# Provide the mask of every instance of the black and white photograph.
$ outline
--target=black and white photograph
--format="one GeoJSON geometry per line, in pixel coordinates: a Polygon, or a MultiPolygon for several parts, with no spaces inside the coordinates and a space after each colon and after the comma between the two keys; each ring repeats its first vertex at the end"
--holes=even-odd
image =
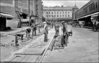
{"type": "Polygon", "coordinates": [[[99,0],[0,0],[0,63],[99,63],[99,0]]]}

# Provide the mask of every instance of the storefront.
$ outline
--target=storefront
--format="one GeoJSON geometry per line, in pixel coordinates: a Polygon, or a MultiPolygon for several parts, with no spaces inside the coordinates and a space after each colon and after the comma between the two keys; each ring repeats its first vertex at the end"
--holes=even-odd
{"type": "Polygon", "coordinates": [[[7,18],[8,19],[12,19],[13,17],[13,16],[8,14],[0,13],[0,31],[1,31],[7,30],[6,23],[7,18]]]}

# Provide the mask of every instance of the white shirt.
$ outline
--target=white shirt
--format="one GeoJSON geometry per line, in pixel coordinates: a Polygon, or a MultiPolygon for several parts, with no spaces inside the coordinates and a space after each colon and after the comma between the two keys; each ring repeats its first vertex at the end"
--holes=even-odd
{"type": "Polygon", "coordinates": [[[72,30],[72,26],[71,25],[67,25],[67,32],[71,32],[72,30]]]}

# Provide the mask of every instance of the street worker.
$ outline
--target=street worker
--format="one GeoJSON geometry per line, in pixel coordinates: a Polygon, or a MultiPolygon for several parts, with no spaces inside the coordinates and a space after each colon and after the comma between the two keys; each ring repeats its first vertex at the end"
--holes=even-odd
{"type": "Polygon", "coordinates": [[[34,33],[36,37],[36,35],[37,25],[35,23],[34,28],[34,33]]]}
{"type": "Polygon", "coordinates": [[[93,18],[91,18],[91,19],[93,26],[93,31],[97,30],[96,29],[96,20],[93,18]]]}
{"type": "Polygon", "coordinates": [[[39,23],[38,28],[39,34],[40,32],[41,25],[39,23]]]}
{"type": "Polygon", "coordinates": [[[55,24],[55,36],[53,37],[57,37],[59,34],[59,25],[57,24],[55,24]]]}
{"type": "Polygon", "coordinates": [[[34,31],[35,23],[35,22],[32,18],[31,22],[31,26],[32,32],[32,39],[34,35],[34,33],[35,29],[34,31]]]}
{"type": "Polygon", "coordinates": [[[67,46],[68,41],[68,37],[67,28],[67,23],[63,22],[62,23],[62,28],[63,34],[61,40],[61,45],[62,47],[67,46]]]}
{"type": "Polygon", "coordinates": [[[44,23],[44,42],[47,42],[48,40],[48,25],[45,21],[44,23]]]}
{"type": "Polygon", "coordinates": [[[72,36],[72,25],[71,27],[70,23],[67,24],[67,29],[68,37],[71,36],[72,36]]]}
{"type": "Polygon", "coordinates": [[[27,29],[26,30],[26,35],[27,39],[30,39],[30,35],[31,29],[29,28],[27,29]]]}

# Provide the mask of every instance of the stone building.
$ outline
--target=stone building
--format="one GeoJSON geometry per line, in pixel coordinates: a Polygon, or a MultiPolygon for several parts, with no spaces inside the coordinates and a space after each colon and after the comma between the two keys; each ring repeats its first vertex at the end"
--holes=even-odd
{"type": "Polygon", "coordinates": [[[60,20],[58,21],[63,20],[69,21],[72,20],[73,12],[73,7],[67,6],[69,7],[60,6],[62,7],[58,6],[54,6],[56,7],[44,7],[43,14],[44,17],[48,20],[53,20],[51,21],[56,20],[54,21],[60,20]]]}
{"type": "Polygon", "coordinates": [[[78,21],[84,21],[85,22],[85,26],[92,26],[91,18],[93,18],[99,21],[99,0],[91,0],[82,7],[78,10],[77,10],[75,14],[77,22],[78,21]]]}

